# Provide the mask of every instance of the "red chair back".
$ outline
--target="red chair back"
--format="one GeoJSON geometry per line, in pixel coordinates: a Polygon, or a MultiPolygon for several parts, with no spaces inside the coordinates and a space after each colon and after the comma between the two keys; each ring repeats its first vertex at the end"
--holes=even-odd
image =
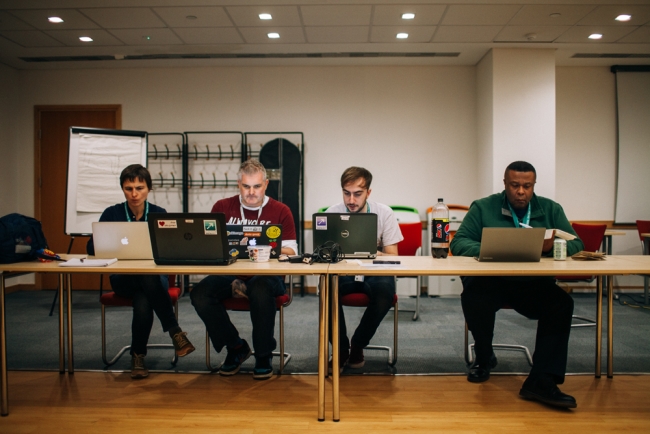
{"type": "Polygon", "coordinates": [[[402,256],[415,256],[419,248],[422,247],[422,226],[421,222],[414,222],[410,223],[399,223],[399,226],[404,239],[398,243],[398,253],[402,256]]]}
{"type": "MultiPolygon", "coordinates": [[[[370,300],[368,296],[364,293],[353,293],[345,295],[340,298],[340,305],[344,306],[365,307],[369,305],[370,300]]],[[[397,303],[398,297],[395,293],[393,300],[393,307],[397,303]]]]}
{"type": "Polygon", "coordinates": [[[639,235],[641,241],[643,241],[643,236],[642,238],[641,234],[646,233],[650,233],[650,220],[637,220],[636,222],[639,235]]]}
{"type": "MultiPolygon", "coordinates": [[[[100,303],[106,306],[121,306],[128,307],[132,306],[132,298],[119,296],[115,292],[111,291],[106,293],[105,293],[100,296],[100,303]]],[[[176,285],[176,275],[168,275],[169,287],[168,291],[173,305],[175,304],[180,297],[182,293],[181,288],[176,285]]]]}
{"type": "Polygon", "coordinates": [[[605,231],[608,226],[604,224],[600,225],[573,223],[572,226],[579,237],[583,242],[585,251],[592,252],[596,252],[600,250],[605,231]]]}

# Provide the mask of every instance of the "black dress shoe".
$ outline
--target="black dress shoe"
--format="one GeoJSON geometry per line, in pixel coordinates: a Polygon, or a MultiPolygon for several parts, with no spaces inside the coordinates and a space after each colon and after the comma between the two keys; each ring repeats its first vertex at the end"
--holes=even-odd
{"type": "Polygon", "coordinates": [[[569,395],[562,393],[555,383],[550,377],[532,378],[529,377],[524,383],[519,393],[519,395],[525,399],[534,400],[553,406],[564,408],[576,408],[577,404],[575,398],[569,395]]]}
{"type": "Polygon", "coordinates": [[[479,363],[478,361],[471,366],[469,372],[467,376],[467,381],[474,383],[479,383],[487,381],[490,377],[490,372],[492,368],[496,367],[497,363],[496,357],[493,353],[488,363],[479,363]]]}

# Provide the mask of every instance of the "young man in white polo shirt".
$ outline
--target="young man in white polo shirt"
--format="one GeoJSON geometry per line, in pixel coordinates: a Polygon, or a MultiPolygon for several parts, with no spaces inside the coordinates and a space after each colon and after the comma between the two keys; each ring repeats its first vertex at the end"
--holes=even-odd
{"type": "MultiPolygon", "coordinates": [[[[339,306],[339,314],[340,370],[347,364],[350,368],[361,368],[364,364],[363,348],[367,346],[385,316],[392,306],[395,293],[395,281],[393,276],[364,276],[362,281],[355,280],[355,276],[341,276],[339,280],[339,295],[343,296],[351,293],[364,293],[369,296],[370,302],[359,324],[349,341],[342,306],[339,306]]],[[[398,249],[397,245],[403,238],[396,218],[391,208],[386,205],[368,200],[371,193],[370,187],[372,179],[372,175],[367,169],[353,166],[345,170],[341,177],[341,184],[343,195],[343,202],[328,208],[325,212],[340,213],[372,213],[377,214],[378,227],[377,232],[378,255],[398,255],[398,249]]]]}

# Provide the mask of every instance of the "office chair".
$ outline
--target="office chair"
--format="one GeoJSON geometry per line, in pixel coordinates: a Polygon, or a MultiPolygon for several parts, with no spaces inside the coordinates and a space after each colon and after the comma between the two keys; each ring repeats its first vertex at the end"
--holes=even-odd
{"type": "MultiPolygon", "coordinates": [[[[386,350],[388,353],[388,363],[391,367],[395,365],[397,361],[398,341],[398,297],[396,293],[393,298],[393,303],[394,317],[393,326],[394,330],[393,347],[385,346],[369,345],[365,347],[365,349],[378,350],[386,350]]],[[[364,293],[354,293],[346,295],[340,297],[339,302],[342,306],[367,307],[370,301],[369,297],[364,293]]]]}
{"type": "MultiPolygon", "coordinates": [[[[507,344],[494,344],[493,342],[492,346],[495,350],[499,349],[503,350],[520,351],[524,353],[526,358],[528,362],[531,367],[533,366],[533,361],[532,356],[529,350],[526,346],[521,345],[507,344]]],[[[465,321],[464,342],[464,355],[467,366],[471,366],[474,361],[474,343],[469,344],[469,331],[467,323],[465,321]]],[[[511,309],[513,308],[505,304],[501,309],[511,309]]]]}
{"type": "MultiPolygon", "coordinates": [[[[585,251],[592,252],[596,252],[600,250],[607,225],[596,225],[573,223],[572,226],[575,231],[583,242],[585,251]]],[[[572,283],[579,282],[590,283],[594,281],[597,276],[590,275],[575,275],[573,276],[563,276],[556,278],[558,284],[561,283],[572,283]]],[[[584,321],[584,323],[572,324],[572,327],[592,327],[596,325],[596,321],[590,318],[573,315],[572,317],[579,320],[584,321]]]]}
{"type": "MultiPolygon", "coordinates": [[[[279,352],[275,351],[271,354],[275,356],[280,356],[280,363],[279,374],[282,374],[285,366],[291,360],[291,354],[285,353],[284,348],[284,308],[291,304],[293,297],[293,276],[289,277],[288,293],[275,297],[276,307],[279,312],[279,328],[280,348],[279,352]]],[[[248,298],[228,298],[222,302],[226,309],[232,311],[250,311],[250,303],[248,298]]],[[[209,371],[216,371],[220,368],[211,366],[211,350],[212,346],[210,341],[209,334],[206,329],[206,365],[209,371]]]]}
{"type": "MultiPolygon", "coordinates": [[[[642,248],[642,253],[645,255],[650,253],[646,247],[646,243],[650,246],[650,240],[644,242],[644,237],[641,235],[650,233],[650,220],[637,220],[636,222],[642,248]]],[[[649,299],[649,285],[650,275],[644,275],[644,302],[647,306],[649,299]]]]}
{"type": "MultiPolygon", "coordinates": [[[[106,307],[133,307],[132,298],[118,296],[113,290],[102,295],[102,286],[100,282],[101,323],[102,343],[102,360],[107,367],[112,365],[117,362],[124,353],[130,350],[131,346],[129,345],[123,347],[111,360],[107,360],[106,351],[106,307]]],[[[176,275],[169,275],[169,287],[168,291],[174,308],[176,319],[178,319],[178,298],[182,295],[182,290],[176,283],[176,275]]],[[[146,348],[170,348],[175,351],[172,360],[174,366],[178,360],[173,344],[148,344],[146,348]]],[[[101,274],[100,279],[104,276],[101,274]]]]}
{"type": "MultiPolygon", "coordinates": [[[[400,256],[420,256],[422,251],[422,225],[420,221],[416,222],[408,223],[399,223],[399,226],[404,239],[398,243],[398,251],[400,256]]],[[[416,278],[416,305],[412,319],[414,322],[419,318],[419,309],[421,290],[421,276],[400,276],[397,280],[405,278],[416,278]]]]}

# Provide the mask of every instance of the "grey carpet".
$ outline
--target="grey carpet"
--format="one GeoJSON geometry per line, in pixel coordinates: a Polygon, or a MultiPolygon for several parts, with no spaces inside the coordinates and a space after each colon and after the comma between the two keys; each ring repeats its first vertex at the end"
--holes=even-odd
{"type": "MultiPolygon", "coordinates": [[[[412,322],[410,312],[399,313],[399,344],[397,365],[391,369],[386,362],[386,351],[366,351],[366,367],[359,369],[347,369],[345,373],[395,373],[399,374],[464,373],[463,344],[464,322],[459,298],[421,298],[420,320],[412,322]]],[[[19,291],[6,296],[8,369],[58,369],[58,315],[48,316],[53,294],[49,291],[19,291]]],[[[614,371],[622,373],[650,372],[650,310],[625,306],[614,302],[614,371]]],[[[285,373],[315,373],[317,368],[318,300],[314,295],[294,298],[293,304],[285,310],[285,350],[293,355],[286,369],[285,373]]],[[[96,292],[74,291],[73,296],[75,368],[79,370],[100,370],[105,368],[101,358],[101,339],[100,306],[96,292]]],[[[205,371],[205,329],[190,303],[189,297],[182,297],[179,303],[179,323],[197,349],[173,367],[170,362],[172,351],[168,349],[151,349],[147,357],[147,363],[151,370],[205,371]]],[[[522,344],[534,349],[536,321],[528,320],[511,310],[498,312],[494,342],[522,344]]],[[[592,373],[594,369],[595,327],[572,329],[569,351],[568,373],[592,373]]],[[[123,346],[130,343],[131,308],[107,308],[108,348],[109,358],[123,346]]],[[[494,372],[529,372],[529,367],[522,353],[507,351],[497,351],[499,363],[494,372]]],[[[575,314],[595,317],[595,295],[574,294],[575,314]]],[[[376,345],[392,345],[393,312],[387,315],[372,342],[376,345]]],[[[234,312],[231,316],[242,337],[250,341],[251,327],[248,312],[234,312]]],[[[353,330],[363,313],[361,308],[346,308],[347,330],[353,330]]],[[[170,343],[156,318],[149,343],[170,343]]],[[[130,357],[126,354],[110,370],[130,370],[130,357]]],[[[404,309],[415,307],[415,299],[401,298],[399,306],[404,309]]],[[[225,356],[212,350],[212,365],[219,365],[225,356]]],[[[605,367],[606,329],[603,333],[603,371],[605,367]]],[[[244,367],[252,368],[254,361],[245,362],[244,367]]]]}

